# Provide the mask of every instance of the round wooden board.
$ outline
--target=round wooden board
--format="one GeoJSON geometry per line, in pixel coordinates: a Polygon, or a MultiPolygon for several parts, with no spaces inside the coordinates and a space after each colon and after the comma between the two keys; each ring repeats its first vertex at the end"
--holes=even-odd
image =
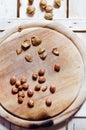
{"type": "Polygon", "coordinates": [[[85,91],[86,93],[85,84],[85,63],[86,65],[85,58],[86,55],[84,45],[76,35],[68,29],[61,25],[55,22],[40,22],[42,21],[38,22],[22,23],[21,25],[17,25],[6,32],[3,33],[3,37],[0,39],[1,43],[0,48],[0,91],[0,104],[1,102],[0,110],[1,116],[5,117],[8,120],[18,125],[26,127],[33,127],[34,125],[38,125],[55,124],[60,122],[67,118],[78,110],[81,105],[85,99],[85,91]],[[42,92],[41,90],[38,92],[34,92],[34,94],[32,98],[30,98],[34,100],[34,104],[35,104],[33,108],[29,108],[27,105],[27,102],[29,98],[27,95],[27,91],[25,91],[25,96],[24,101],[22,104],[18,104],[17,98],[18,96],[17,94],[15,95],[12,94],[11,91],[14,86],[10,85],[10,77],[14,75],[15,75],[17,79],[20,79],[22,75],[26,77],[30,87],[34,90],[34,85],[38,84],[38,80],[33,82],[32,77],[32,73],[37,72],[42,68],[46,70],[45,71],[46,82],[41,85],[42,87],[47,85],[49,87],[48,88],[46,92],[42,92]],[[20,47],[22,42],[27,39],[31,39],[32,36],[39,36],[42,38],[42,42],[39,46],[35,47],[31,45],[31,47],[30,48],[19,55],[17,55],[16,50],[20,47]],[[45,60],[41,60],[39,56],[37,50],[41,47],[46,48],[47,56],[45,60]],[[28,53],[29,54],[33,56],[33,62],[30,63],[26,62],[25,57],[28,53]],[[60,72],[55,72],[54,70],[54,66],[57,62],[58,63],[60,64],[61,68],[60,72]],[[52,95],[49,90],[50,85],[55,85],[56,87],[56,92],[52,95]],[[52,101],[52,105],[48,108],[45,103],[46,98],[50,98],[52,101]],[[52,54],[52,49],[54,48],[57,47],[59,52],[59,56],[56,56],[52,54]],[[20,32],[18,32],[20,26],[23,30],[20,32]]]}

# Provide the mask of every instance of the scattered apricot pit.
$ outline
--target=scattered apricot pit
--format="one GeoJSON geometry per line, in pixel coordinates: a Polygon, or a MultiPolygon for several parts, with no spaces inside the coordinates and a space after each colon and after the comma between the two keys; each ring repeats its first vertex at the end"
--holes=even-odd
{"type": "Polygon", "coordinates": [[[18,32],[20,32],[24,29],[21,27],[20,27],[18,28],[18,32]]]}
{"type": "Polygon", "coordinates": [[[53,6],[49,5],[47,5],[45,9],[45,10],[47,13],[51,13],[53,10],[53,6]]]}
{"type": "Polygon", "coordinates": [[[29,86],[28,83],[24,83],[23,85],[22,83],[22,88],[25,90],[27,90],[29,86]]]}
{"type": "Polygon", "coordinates": [[[39,55],[40,59],[45,60],[46,56],[47,58],[47,54],[48,53],[44,52],[40,54],[39,55]]]}
{"type": "Polygon", "coordinates": [[[43,86],[41,90],[44,92],[46,91],[48,87],[47,86],[43,86]]]}
{"type": "Polygon", "coordinates": [[[38,76],[38,74],[36,72],[32,74],[32,78],[33,80],[37,80],[38,76]]]}
{"type": "Polygon", "coordinates": [[[45,13],[44,18],[47,20],[52,20],[53,18],[53,13],[45,13]]]}
{"type": "Polygon", "coordinates": [[[45,52],[45,48],[41,48],[43,47],[39,48],[38,49],[38,53],[39,55],[45,52]]]}
{"type": "Polygon", "coordinates": [[[16,87],[12,88],[12,93],[14,94],[18,93],[18,88],[14,88],[16,87]]]}
{"type": "Polygon", "coordinates": [[[40,75],[38,76],[43,76],[45,74],[45,70],[44,69],[40,69],[38,73],[40,75]]]}
{"type": "Polygon", "coordinates": [[[31,36],[31,41],[33,46],[37,46],[41,44],[42,40],[40,37],[36,36],[32,37],[31,36]]]}
{"type": "Polygon", "coordinates": [[[16,80],[15,86],[18,87],[22,84],[21,83],[20,80],[16,80]]]}
{"type": "Polygon", "coordinates": [[[28,96],[31,97],[33,96],[34,92],[29,86],[27,93],[28,96]]]}
{"type": "Polygon", "coordinates": [[[27,14],[32,16],[33,14],[34,16],[35,11],[35,7],[31,5],[29,5],[26,10],[27,14]]]}
{"type": "Polygon", "coordinates": [[[26,83],[26,79],[23,75],[20,80],[21,84],[26,83]]]}
{"type": "Polygon", "coordinates": [[[24,43],[23,41],[21,45],[24,50],[28,49],[31,45],[30,40],[24,40],[24,43]]]}
{"type": "Polygon", "coordinates": [[[22,97],[18,97],[18,103],[21,104],[23,103],[23,98],[22,97]]]}
{"type": "Polygon", "coordinates": [[[51,85],[50,87],[50,91],[51,93],[55,93],[56,89],[56,87],[51,85]]]}
{"type": "Polygon", "coordinates": [[[28,62],[32,62],[33,60],[33,58],[30,54],[25,56],[25,60],[28,62]]]}
{"type": "Polygon", "coordinates": [[[21,91],[23,89],[22,85],[19,85],[18,87],[18,91],[21,91]]]}
{"type": "Polygon", "coordinates": [[[48,98],[45,100],[46,105],[49,107],[51,106],[52,102],[52,100],[48,98]]]}
{"type": "Polygon", "coordinates": [[[22,52],[23,51],[22,48],[18,48],[16,51],[17,55],[20,55],[22,52]]]}
{"type": "Polygon", "coordinates": [[[24,98],[25,96],[25,95],[24,91],[19,91],[18,93],[18,97],[20,97],[24,98]]]}
{"type": "Polygon", "coordinates": [[[61,71],[60,70],[60,65],[59,64],[55,64],[54,66],[54,70],[57,72],[61,71]]]}
{"type": "Polygon", "coordinates": [[[54,6],[59,8],[61,5],[61,0],[54,0],[54,6]]]}
{"type": "Polygon", "coordinates": [[[59,56],[58,48],[53,48],[52,52],[54,55],[59,56]]]}
{"type": "Polygon", "coordinates": [[[10,84],[13,85],[16,83],[16,77],[14,76],[13,75],[10,79],[10,84]]]}
{"type": "Polygon", "coordinates": [[[47,4],[47,1],[45,0],[40,0],[40,7],[42,10],[46,8],[47,4]]]}
{"type": "Polygon", "coordinates": [[[38,82],[41,84],[45,82],[46,80],[46,78],[44,77],[39,77],[38,82]]]}
{"type": "Polygon", "coordinates": [[[28,99],[28,100],[27,104],[29,108],[35,107],[34,106],[34,101],[32,99],[28,99]]]}
{"type": "Polygon", "coordinates": [[[35,87],[35,91],[39,91],[41,89],[41,85],[39,84],[38,83],[35,87]]]}

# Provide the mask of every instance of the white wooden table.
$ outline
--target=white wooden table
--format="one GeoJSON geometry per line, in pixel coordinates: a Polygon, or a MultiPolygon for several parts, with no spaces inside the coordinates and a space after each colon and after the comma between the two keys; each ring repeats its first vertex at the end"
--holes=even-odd
{"type": "MultiPolygon", "coordinates": [[[[86,42],[86,0],[61,0],[62,4],[60,8],[54,10],[54,20],[55,20],[63,24],[71,29],[81,38],[83,42],[86,42]]],[[[20,23],[24,21],[31,20],[37,20],[44,19],[43,17],[44,13],[40,11],[39,4],[39,0],[34,0],[34,5],[36,8],[36,12],[34,16],[32,17],[27,16],[26,12],[26,8],[28,5],[28,0],[0,0],[0,35],[3,33],[1,32],[7,29],[15,24],[20,23]]],[[[86,130],[86,102],[85,102],[78,112],[70,121],[68,120],[67,120],[62,124],[58,126],[58,125],[48,128],[46,129],[49,130],[86,130]]],[[[27,129],[16,126],[7,121],[1,117],[0,118],[0,130],[27,130],[27,129]]],[[[53,3],[53,0],[47,0],[48,3],[51,4],[53,3]]],[[[38,129],[41,130],[43,130],[43,128],[38,129]]]]}

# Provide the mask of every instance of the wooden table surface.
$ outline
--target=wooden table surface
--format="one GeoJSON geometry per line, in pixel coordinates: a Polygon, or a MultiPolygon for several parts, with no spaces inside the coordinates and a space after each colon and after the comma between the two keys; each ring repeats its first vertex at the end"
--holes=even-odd
{"type": "MultiPolygon", "coordinates": [[[[54,20],[61,23],[66,26],[73,30],[82,40],[84,42],[86,42],[86,0],[61,0],[62,5],[61,6],[59,9],[55,9],[54,12],[54,20]]],[[[43,17],[44,13],[40,11],[39,4],[39,0],[34,0],[34,5],[36,8],[36,14],[32,17],[27,16],[26,12],[26,8],[28,5],[28,0],[0,0],[0,35],[2,35],[2,31],[3,31],[14,25],[18,23],[20,23],[24,21],[33,20],[40,20],[45,19],[43,17]]],[[[49,130],[86,130],[86,102],[85,102],[78,112],[70,121],[68,120],[67,120],[63,123],[58,126],[58,125],[48,128],[46,129],[49,130]]],[[[7,121],[1,117],[0,118],[0,130],[27,130],[27,129],[16,126],[7,121]]],[[[52,4],[53,2],[53,0],[47,0],[48,4],[52,4]]],[[[38,130],[43,130],[43,128],[42,128],[38,130]]]]}

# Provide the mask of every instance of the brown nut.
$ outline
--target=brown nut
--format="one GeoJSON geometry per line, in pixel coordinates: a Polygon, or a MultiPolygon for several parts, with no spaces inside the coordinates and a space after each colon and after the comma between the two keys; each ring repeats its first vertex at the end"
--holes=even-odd
{"type": "Polygon", "coordinates": [[[35,0],[28,0],[29,4],[31,4],[32,5],[34,1],[35,0]]]}
{"type": "Polygon", "coordinates": [[[27,55],[26,54],[25,59],[27,62],[32,62],[33,61],[33,57],[31,55],[27,55]]]}
{"type": "Polygon", "coordinates": [[[46,56],[47,58],[47,54],[48,53],[44,52],[39,55],[40,59],[45,60],[46,56]]]}
{"type": "Polygon", "coordinates": [[[20,80],[17,80],[15,84],[16,86],[17,87],[21,85],[21,84],[20,80]]]}
{"type": "Polygon", "coordinates": [[[26,10],[27,14],[30,15],[34,15],[35,11],[35,7],[31,5],[29,5],[26,10]]]}
{"type": "Polygon", "coordinates": [[[14,76],[13,75],[10,79],[10,84],[13,85],[16,83],[16,77],[14,76]]]}
{"type": "Polygon", "coordinates": [[[57,72],[61,71],[60,70],[60,65],[59,64],[55,64],[54,66],[54,70],[57,72]]]}
{"type": "Polygon", "coordinates": [[[40,47],[42,48],[38,48],[38,54],[41,54],[45,52],[45,48],[40,47]]]}
{"type": "Polygon", "coordinates": [[[17,55],[20,55],[22,52],[23,51],[22,48],[18,48],[16,51],[17,55]]]}
{"type": "Polygon", "coordinates": [[[26,79],[23,75],[20,80],[21,84],[26,83],[26,79]]]}
{"type": "Polygon", "coordinates": [[[53,48],[52,52],[54,55],[59,56],[58,48],[53,48]]]}
{"type": "Polygon", "coordinates": [[[48,107],[51,106],[52,102],[52,100],[48,98],[45,100],[45,102],[48,107]]]}
{"type": "Polygon", "coordinates": [[[47,1],[45,0],[40,0],[40,7],[41,9],[45,9],[47,5],[47,1]]]}
{"type": "Polygon", "coordinates": [[[35,91],[39,91],[41,89],[41,85],[39,84],[38,83],[35,87],[35,91]]]}
{"type": "Polygon", "coordinates": [[[29,86],[28,83],[24,83],[23,85],[22,83],[22,88],[25,90],[27,90],[29,86]]]}
{"type": "Polygon", "coordinates": [[[43,76],[45,74],[45,70],[44,69],[40,69],[38,73],[40,75],[38,76],[43,76]]]}
{"type": "Polygon", "coordinates": [[[21,91],[23,89],[22,85],[19,85],[18,87],[18,91],[21,91]]]}
{"type": "Polygon", "coordinates": [[[39,77],[38,82],[40,83],[44,83],[46,80],[46,78],[44,77],[39,77]]]}
{"type": "Polygon", "coordinates": [[[31,99],[29,99],[27,103],[28,107],[32,108],[33,106],[34,108],[34,101],[31,99]]]}
{"type": "Polygon", "coordinates": [[[40,37],[36,36],[32,37],[31,36],[31,41],[33,46],[37,46],[41,44],[42,40],[40,37]]]}
{"type": "Polygon", "coordinates": [[[23,98],[22,97],[18,97],[18,103],[21,104],[23,103],[23,98]]]}
{"type": "Polygon", "coordinates": [[[18,32],[20,32],[24,29],[21,27],[20,27],[18,28],[18,32]]]}
{"type": "Polygon", "coordinates": [[[53,10],[53,6],[49,5],[48,4],[45,10],[47,13],[51,13],[53,10]]]}
{"type": "Polygon", "coordinates": [[[12,87],[12,93],[14,94],[18,93],[18,88],[14,87],[13,89],[12,87]]]}
{"type": "Polygon", "coordinates": [[[41,90],[44,92],[46,91],[48,87],[47,86],[43,86],[41,90]]]}
{"type": "Polygon", "coordinates": [[[24,40],[24,41],[21,45],[24,50],[28,49],[31,45],[30,40],[24,40]]]}
{"type": "Polygon", "coordinates": [[[38,76],[38,74],[37,73],[33,73],[32,75],[32,79],[35,80],[37,80],[38,76]]]}
{"type": "Polygon", "coordinates": [[[45,13],[44,18],[47,20],[52,20],[53,18],[53,13],[45,13]]]}
{"type": "Polygon", "coordinates": [[[20,97],[24,98],[25,97],[25,93],[23,91],[19,91],[18,93],[18,97],[20,97]]]}
{"type": "Polygon", "coordinates": [[[51,93],[55,93],[56,89],[56,87],[52,85],[50,87],[50,91],[51,93]]]}
{"type": "Polygon", "coordinates": [[[61,0],[54,0],[54,6],[58,8],[61,6],[61,0]]]}
{"type": "Polygon", "coordinates": [[[27,92],[28,96],[31,97],[33,96],[34,92],[30,87],[27,92]]]}

